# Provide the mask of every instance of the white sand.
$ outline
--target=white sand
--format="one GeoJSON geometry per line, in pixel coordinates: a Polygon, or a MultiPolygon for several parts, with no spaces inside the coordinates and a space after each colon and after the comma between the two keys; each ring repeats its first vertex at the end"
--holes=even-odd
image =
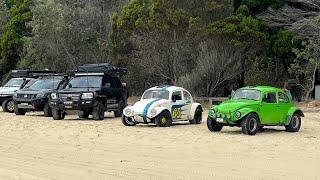
{"type": "Polygon", "coordinates": [[[305,113],[306,117],[303,121],[301,131],[297,133],[289,133],[284,131],[284,127],[270,127],[254,136],[243,135],[240,129],[225,127],[221,132],[213,133],[208,130],[204,121],[201,125],[175,125],[169,128],[157,128],[153,126],[138,125],[134,127],[124,127],[119,118],[114,118],[110,113],[105,121],[97,122],[91,120],[78,120],[76,116],[67,116],[67,120],[57,121],[43,117],[41,113],[29,113],[25,116],[21,116],[0,112],[0,179],[90,179],[245,179],[320,179],[320,113],[305,113]]]}

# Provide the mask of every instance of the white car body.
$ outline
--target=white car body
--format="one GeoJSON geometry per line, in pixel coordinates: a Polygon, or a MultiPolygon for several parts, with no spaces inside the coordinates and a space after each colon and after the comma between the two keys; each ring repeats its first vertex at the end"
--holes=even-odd
{"type": "Polygon", "coordinates": [[[173,122],[178,121],[188,121],[194,119],[195,112],[198,107],[202,108],[201,104],[194,102],[192,97],[190,93],[185,89],[180,87],[172,86],[165,86],[163,87],[154,87],[147,90],[143,94],[140,101],[136,102],[133,106],[126,107],[123,111],[123,115],[131,118],[137,123],[153,123],[152,119],[156,117],[162,112],[166,110],[170,112],[171,116],[173,122]],[[155,90],[166,91],[169,93],[169,97],[166,99],[157,98],[143,99],[145,95],[149,90],[155,90]],[[178,95],[180,92],[181,98],[176,98],[180,100],[173,101],[173,94],[178,95]]]}

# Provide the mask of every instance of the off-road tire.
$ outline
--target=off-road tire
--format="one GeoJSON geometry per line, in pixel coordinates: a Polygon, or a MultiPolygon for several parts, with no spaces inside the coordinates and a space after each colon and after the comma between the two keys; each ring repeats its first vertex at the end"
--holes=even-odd
{"type": "Polygon", "coordinates": [[[251,113],[243,119],[241,123],[242,133],[250,135],[255,135],[259,129],[260,123],[258,115],[254,113],[251,113]]]}
{"type": "Polygon", "coordinates": [[[155,119],[155,123],[157,127],[170,127],[172,123],[172,119],[171,115],[168,111],[164,111],[160,113],[155,119]],[[164,120],[165,118],[165,122],[164,120]]]}
{"type": "Polygon", "coordinates": [[[56,109],[52,109],[52,116],[54,120],[60,120],[64,119],[64,116],[66,115],[62,114],[62,112],[61,111],[56,109]]]}
{"type": "Polygon", "coordinates": [[[80,111],[78,114],[79,118],[87,119],[89,117],[89,113],[85,111],[80,111]]]}
{"type": "Polygon", "coordinates": [[[192,124],[201,124],[202,120],[202,109],[199,107],[198,106],[195,112],[194,117],[193,119],[189,121],[191,125],[192,124]]]}
{"type": "Polygon", "coordinates": [[[125,108],[125,104],[123,100],[120,100],[118,104],[118,110],[116,111],[114,111],[114,116],[117,117],[121,117],[123,113],[123,109],[125,108]]]}
{"type": "Polygon", "coordinates": [[[26,113],[26,111],[22,109],[19,109],[16,103],[14,106],[14,113],[17,115],[25,115],[26,113]]]}
{"type": "Polygon", "coordinates": [[[43,112],[44,110],[44,116],[47,117],[52,117],[52,108],[50,107],[48,101],[44,106],[43,112]]]}
{"type": "Polygon", "coordinates": [[[207,120],[207,126],[210,131],[213,132],[221,131],[223,127],[224,126],[216,122],[216,120],[210,117],[208,117],[207,120]]]}
{"type": "Polygon", "coordinates": [[[6,99],[4,102],[3,100],[2,106],[3,112],[6,112],[13,113],[15,108],[13,99],[11,98],[6,99]]]}
{"type": "Polygon", "coordinates": [[[301,119],[300,114],[296,112],[297,113],[294,113],[291,119],[290,124],[285,126],[286,130],[286,131],[291,132],[298,132],[300,130],[301,124],[301,119]]]}
{"type": "Polygon", "coordinates": [[[126,126],[135,126],[137,123],[131,120],[133,119],[130,117],[129,117],[122,115],[122,119],[121,117],[122,121],[122,123],[126,126]]]}
{"type": "Polygon", "coordinates": [[[102,102],[100,101],[99,101],[96,106],[95,105],[92,109],[92,116],[94,120],[99,121],[104,119],[104,106],[102,102]]]}

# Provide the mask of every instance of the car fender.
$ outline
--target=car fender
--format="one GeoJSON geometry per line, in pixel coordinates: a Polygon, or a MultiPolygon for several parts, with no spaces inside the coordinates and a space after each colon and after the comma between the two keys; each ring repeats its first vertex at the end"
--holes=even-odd
{"type": "Polygon", "coordinates": [[[161,113],[166,110],[170,112],[171,115],[171,111],[165,107],[161,106],[158,106],[153,108],[154,109],[157,111],[156,115],[152,116],[151,114],[151,110],[153,109],[149,109],[147,113],[147,117],[149,118],[153,118],[156,117],[161,113]]]}
{"type": "Polygon", "coordinates": [[[195,112],[198,107],[200,107],[202,112],[203,112],[203,108],[201,104],[199,103],[194,103],[191,105],[190,114],[190,118],[193,119],[194,118],[195,112]]]}
{"type": "Polygon", "coordinates": [[[289,125],[291,121],[291,118],[295,112],[298,112],[302,118],[303,116],[304,118],[304,114],[300,108],[294,106],[290,108],[287,114],[286,119],[285,125],[289,125]]]}
{"type": "Polygon", "coordinates": [[[256,113],[258,116],[258,114],[254,109],[249,107],[244,107],[246,108],[241,108],[238,110],[232,113],[232,115],[236,120],[235,113],[239,111],[240,113],[241,111],[241,118],[240,116],[239,120],[243,118],[249,114],[252,113],[256,113]]]}

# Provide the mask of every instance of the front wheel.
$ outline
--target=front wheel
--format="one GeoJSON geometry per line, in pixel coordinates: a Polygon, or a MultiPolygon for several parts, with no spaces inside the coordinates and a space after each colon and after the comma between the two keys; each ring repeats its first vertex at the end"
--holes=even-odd
{"type": "Polygon", "coordinates": [[[64,119],[65,115],[65,114],[61,112],[61,111],[56,109],[52,109],[52,116],[54,120],[60,120],[64,119]]]}
{"type": "Polygon", "coordinates": [[[133,117],[129,117],[122,115],[122,123],[126,126],[135,126],[137,123],[131,118],[133,117]]]}
{"type": "Polygon", "coordinates": [[[192,124],[201,124],[202,120],[202,111],[200,107],[198,107],[195,112],[194,117],[193,119],[189,121],[191,125],[192,124]]]}
{"type": "Polygon", "coordinates": [[[242,132],[245,134],[251,135],[255,135],[257,132],[259,128],[259,116],[258,118],[257,114],[252,113],[250,114],[242,120],[241,124],[242,132]]]}
{"type": "Polygon", "coordinates": [[[160,113],[155,119],[155,123],[157,127],[170,127],[172,123],[172,119],[171,115],[168,111],[164,111],[160,113]]]}
{"type": "Polygon", "coordinates": [[[98,121],[99,120],[103,120],[104,118],[104,106],[102,102],[100,100],[97,105],[94,107],[93,107],[92,111],[92,115],[93,119],[98,121]]]}
{"type": "Polygon", "coordinates": [[[2,104],[2,105],[3,112],[7,112],[12,113],[14,112],[14,110],[15,107],[13,99],[9,98],[5,100],[2,104]]]}
{"type": "Polygon", "coordinates": [[[223,127],[223,125],[217,123],[216,120],[212,119],[214,118],[208,117],[207,120],[207,126],[210,131],[213,132],[221,131],[223,127]]]}
{"type": "Polygon", "coordinates": [[[300,113],[294,113],[294,115],[292,117],[289,125],[285,126],[286,130],[286,131],[291,132],[298,132],[301,126],[301,118],[299,114],[300,113]]]}
{"type": "Polygon", "coordinates": [[[52,110],[50,106],[49,107],[49,103],[46,103],[44,106],[44,116],[47,117],[52,117],[52,110]]]}
{"type": "Polygon", "coordinates": [[[25,115],[26,113],[26,111],[22,109],[19,109],[16,103],[14,106],[14,113],[17,115],[25,115]]]}
{"type": "Polygon", "coordinates": [[[118,106],[118,110],[116,111],[114,111],[114,116],[117,117],[121,117],[123,113],[123,109],[125,108],[125,104],[123,100],[120,100],[118,106]]]}

